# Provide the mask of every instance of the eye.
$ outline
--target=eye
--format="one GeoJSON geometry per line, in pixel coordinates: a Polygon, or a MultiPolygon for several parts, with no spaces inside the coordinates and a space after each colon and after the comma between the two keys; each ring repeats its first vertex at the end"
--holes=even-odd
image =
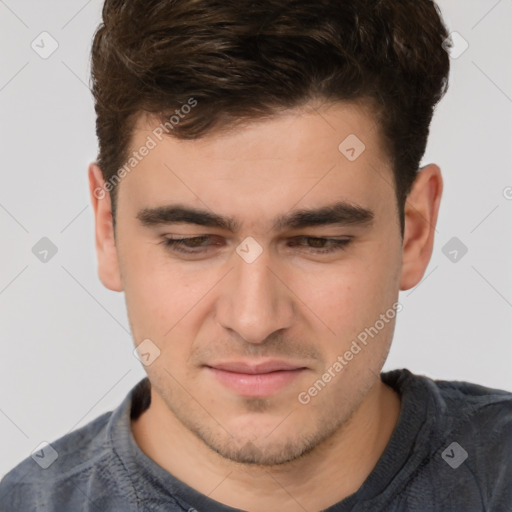
{"type": "Polygon", "coordinates": [[[169,248],[174,251],[191,254],[202,252],[201,248],[208,247],[204,242],[206,242],[213,237],[207,235],[200,236],[184,238],[166,238],[164,241],[165,246],[169,248]]]}
{"type": "Polygon", "coordinates": [[[305,236],[292,238],[292,246],[299,246],[312,250],[310,252],[317,254],[326,254],[342,250],[353,240],[350,238],[339,239],[305,236]]]}
{"type": "MultiPolygon", "coordinates": [[[[350,238],[339,239],[307,236],[299,236],[291,239],[288,243],[290,247],[298,247],[314,254],[327,254],[342,250],[353,240],[350,238]]],[[[209,243],[211,240],[217,238],[210,235],[202,235],[200,236],[181,238],[166,238],[163,242],[167,248],[173,251],[188,254],[198,254],[206,252],[209,248],[216,245],[221,245],[218,243],[209,243]]]]}

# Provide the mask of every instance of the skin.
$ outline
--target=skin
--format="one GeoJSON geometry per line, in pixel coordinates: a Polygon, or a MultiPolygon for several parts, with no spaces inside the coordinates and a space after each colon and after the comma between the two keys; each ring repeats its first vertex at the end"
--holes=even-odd
{"type": "MultiPolygon", "coordinates": [[[[400,412],[400,396],[378,378],[392,342],[395,317],[306,405],[298,402],[298,394],[309,389],[365,329],[373,324],[398,301],[398,292],[415,286],[421,279],[430,260],[442,190],[440,167],[430,163],[419,172],[405,207],[405,234],[401,237],[391,166],[370,111],[355,104],[337,104],[312,109],[313,104],[227,132],[218,132],[190,142],[166,136],[120,183],[114,237],[110,195],[98,200],[93,191],[105,184],[97,164],[89,167],[91,199],[94,209],[99,278],[109,290],[124,291],[135,345],[148,338],[160,349],[160,355],[145,369],[152,384],[151,407],[131,424],[136,442],[148,457],[196,490],[224,504],[252,512],[320,511],[355,492],[372,471],[389,441],[400,412]],[[289,384],[267,398],[241,396],[218,381],[203,365],[224,361],[260,361],[270,358],[291,361],[307,368],[289,384]],[[371,226],[321,226],[273,231],[273,219],[297,209],[320,207],[342,199],[374,211],[371,226]],[[182,223],[146,227],[136,218],[139,209],[178,203],[237,218],[241,226],[237,232],[182,223]],[[186,256],[162,245],[166,237],[179,237],[213,235],[217,245],[210,245],[201,256],[186,256]],[[317,254],[310,241],[294,247],[288,242],[299,235],[313,237],[353,237],[350,244],[330,254],[317,254]],[[356,134],[367,149],[351,163],[337,148],[349,134],[356,134]],[[253,263],[247,263],[234,250],[249,235],[259,243],[263,252],[253,263]]],[[[158,122],[141,114],[132,138],[133,148],[142,146],[158,122]]]]}

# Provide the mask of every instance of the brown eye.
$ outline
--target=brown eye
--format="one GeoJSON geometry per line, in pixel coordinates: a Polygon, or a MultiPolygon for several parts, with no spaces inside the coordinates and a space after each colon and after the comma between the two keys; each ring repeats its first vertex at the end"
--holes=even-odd
{"type": "Polygon", "coordinates": [[[311,249],[311,252],[319,254],[325,254],[343,250],[352,240],[351,238],[339,239],[305,236],[303,236],[294,238],[291,246],[298,246],[303,247],[306,249],[311,249]]]}
{"type": "Polygon", "coordinates": [[[183,238],[178,239],[176,238],[166,238],[164,242],[166,247],[168,247],[172,250],[185,253],[194,253],[201,252],[201,248],[207,248],[208,246],[205,242],[209,241],[211,237],[207,235],[202,235],[202,236],[183,238]],[[200,249],[199,251],[193,249],[200,249]]]}

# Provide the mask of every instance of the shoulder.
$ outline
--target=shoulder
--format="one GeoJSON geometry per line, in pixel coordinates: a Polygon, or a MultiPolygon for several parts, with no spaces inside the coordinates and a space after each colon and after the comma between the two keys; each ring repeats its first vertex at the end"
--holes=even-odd
{"type": "Polygon", "coordinates": [[[428,455],[421,463],[415,475],[423,491],[428,480],[428,486],[436,490],[430,499],[440,503],[454,502],[457,510],[476,510],[474,503],[483,504],[478,510],[508,510],[512,503],[512,412],[512,392],[488,387],[471,382],[452,380],[438,380],[422,375],[413,374],[405,369],[394,376],[395,382],[414,399],[424,401],[427,413],[426,424],[430,425],[424,442],[428,445],[428,455]]]}
{"type": "Polygon", "coordinates": [[[104,413],[82,427],[38,448],[5,475],[0,484],[0,512],[8,511],[25,512],[31,511],[44,512],[63,512],[93,509],[107,511],[121,509],[125,512],[137,507],[138,497],[127,464],[133,448],[131,441],[130,420],[140,414],[150,404],[149,381],[146,376],[134,386],[115,410],[104,413]]]}
{"type": "Polygon", "coordinates": [[[108,437],[108,425],[112,411],[103,414],[84,426],[43,446],[28,456],[6,474],[0,482],[0,511],[53,511],[64,504],[81,503],[87,498],[84,492],[93,473],[101,472],[112,466],[115,455],[111,448],[108,437]]]}
{"type": "Polygon", "coordinates": [[[504,390],[492,388],[465,381],[434,381],[446,405],[444,413],[446,417],[445,430],[438,433],[442,443],[439,454],[444,463],[442,472],[447,471],[453,481],[452,487],[461,489],[468,496],[474,493],[473,503],[480,502],[483,510],[510,510],[512,503],[512,393],[504,390]]]}
{"type": "Polygon", "coordinates": [[[428,401],[430,405],[430,412],[435,414],[445,429],[457,429],[468,423],[475,427],[487,425],[491,422],[494,426],[493,432],[503,428],[505,432],[512,427],[512,392],[506,390],[493,388],[467,381],[435,379],[421,374],[415,374],[406,369],[390,371],[383,375],[386,382],[402,394],[407,393],[411,400],[417,400],[428,401]]]}
{"type": "Polygon", "coordinates": [[[34,509],[45,501],[45,493],[51,488],[56,488],[64,481],[68,486],[71,481],[80,481],[87,473],[90,468],[103,462],[109,455],[106,439],[106,427],[112,412],[106,412],[86,425],[55,440],[29,455],[5,475],[0,483],[0,510],[8,502],[11,510],[29,510],[26,503],[33,502],[34,509]]]}
{"type": "Polygon", "coordinates": [[[506,476],[508,482],[512,481],[512,393],[505,390],[486,387],[478,384],[462,381],[434,381],[446,405],[444,413],[449,420],[446,424],[446,432],[453,437],[454,441],[461,439],[460,445],[466,444],[474,459],[478,464],[476,470],[480,473],[486,472],[488,476],[494,475],[495,478],[500,479],[506,476]]]}
{"type": "Polygon", "coordinates": [[[449,426],[454,430],[465,429],[490,440],[498,437],[512,445],[512,392],[488,387],[470,382],[426,379],[433,393],[437,393],[444,415],[452,419],[449,426]]]}
{"type": "Polygon", "coordinates": [[[430,411],[435,415],[436,422],[444,433],[457,434],[464,434],[468,436],[476,436],[481,443],[486,443],[488,449],[490,444],[498,442],[503,443],[512,450],[512,392],[506,390],[493,388],[467,381],[435,379],[407,371],[403,376],[404,385],[424,392],[417,395],[431,403],[430,411]]]}

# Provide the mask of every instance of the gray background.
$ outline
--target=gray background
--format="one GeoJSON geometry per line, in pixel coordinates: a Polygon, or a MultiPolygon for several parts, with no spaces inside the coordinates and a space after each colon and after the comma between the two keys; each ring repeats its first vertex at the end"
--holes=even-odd
{"type": "MultiPolygon", "coordinates": [[[[0,79],[1,147],[0,224],[3,245],[0,254],[0,391],[0,476],[44,441],[50,442],[115,407],[145,372],[134,355],[123,295],[106,290],[97,279],[92,210],[89,204],[86,165],[96,157],[93,105],[88,83],[90,41],[100,17],[101,0],[60,1],[0,0],[0,79]],[[47,60],[40,57],[30,45],[45,30],[58,42],[58,48],[47,60]],[[59,251],[44,264],[31,251],[42,237],[48,237],[59,251]]],[[[422,281],[413,289],[399,294],[404,310],[399,314],[394,343],[384,370],[403,367],[435,378],[465,380],[512,391],[512,167],[509,156],[512,141],[511,0],[444,0],[439,3],[450,30],[458,32],[470,46],[452,62],[451,86],[436,112],[424,163],[435,162],[442,168],[445,184],[433,257],[422,281]],[[468,253],[453,263],[442,249],[455,236],[468,248],[468,253]]]]}

